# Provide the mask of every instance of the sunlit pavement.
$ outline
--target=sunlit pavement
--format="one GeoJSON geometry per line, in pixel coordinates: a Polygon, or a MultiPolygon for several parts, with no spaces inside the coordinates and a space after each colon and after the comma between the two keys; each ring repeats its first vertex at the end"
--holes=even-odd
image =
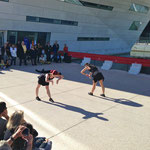
{"type": "Polygon", "coordinates": [[[69,64],[61,63],[63,64],[57,64],[55,63],[50,65],[30,66],[19,66],[11,67],[11,70],[0,71],[0,100],[7,103],[9,114],[10,114],[16,109],[24,110],[25,114],[25,120],[32,123],[34,127],[38,130],[40,136],[45,136],[53,141],[53,150],[150,150],[150,75],[146,75],[142,74],[138,75],[131,75],[124,71],[113,70],[107,71],[102,71],[105,77],[106,97],[100,97],[101,89],[98,85],[93,96],[89,96],[87,93],[91,90],[91,85],[92,81],[85,76],[81,75],[80,72],[83,67],[78,64],[73,63],[69,64]],[[35,90],[37,83],[37,78],[38,74],[34,71],[37,69],[55,69],[63,73],[65,77],[59,84],[50,85],[50,90],[55,103],[49,103],[45,88],[41,86],[39,95],[43,101],[35,101],[35,90]]]}

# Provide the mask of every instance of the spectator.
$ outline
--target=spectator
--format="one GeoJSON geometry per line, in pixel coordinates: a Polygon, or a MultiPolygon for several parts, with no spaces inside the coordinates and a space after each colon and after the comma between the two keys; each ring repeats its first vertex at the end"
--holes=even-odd
{"type": "Polygon", "coordinates": [[[6,103],[4,102],[0,102],[0,140],[3,140],[4,136],[4,132],[6,131],[6,125],[9,118],[7,110],[6,103]]]}
{"type": "Polygon", "coordinates": [[[64,61],[68,60],[67,59],[68,53],[68,48],[67,44],[64,44],[63,53],[64,51],[64,61]]]}
{"type": "Polygon", "coordinates": [[[41,64],[45,64],[46,62],[46,56],[42,54],[40,58],[39,59],[39,60],[41,64]]]}
{"type": "Polygon", "coordinates": [[[38,65],[36,64],[37,52],[35,48],[37,47],[33,46],[32,46],[30,50],[30,54],[31,60],[32,65],[38,65]]]}
{"type": "Polygon", "coordinates": [[[1,50],[2,54],[2,57],[3,61],[6,66],[7,67],[11,66],[9,64],[9,59],[11,55],[10,53],[10,49],[7,43],[5,44],[4,45],[1,50]]]}
{"type": "Polygon", "coordinates": [[[23,40],[22,43],[22,47],[24,55],[24,64],[27,65],[27,61],[26,63],[27,59],[27,48],[23,40]]]}
{"type": "Polygon", "coordinates": [[[59,45],[57,41],[56,40],[53,46],[53,52],[54,54],[52,60],[53,58],[53,61],[57,62],[57,56],[59,48],[59,45]]]}
{"type": "Polygon", "coordinates": [[[17,53],[17,49],[13,43],[12,47],[10,47],[10,51],[12,59],[11,57],[11,65],[12,65],[14,61],[14,65],[16,65],[16,61],[17,53]]]}
{"type": "Polygon", "coordinates": [[[50,62],[51,61],[51,57],[52,47],[50,44],[50,42],[48,42],[45,47],[45,51],[47,58],[47,62],[50,62]]]}
{"type": "Polygon", "coordinates": [[[24,116],[24,112],[20,110],[16,111],[10,116],[10,117],[7,124],[7,129],[5,133],[4,138],[5,140],[9,139],[9,138],[15,131],[18,126],[23,124],[24,122],[25,124],[24,116]]]}
{"type": "Polygon", "coordinates": [[[0,67],[1,69],[5,69],[6,67],[6,65],[4,63],[3,58],[0,63],[0,67]]]}
{"type": "Polygon", "coordinates": [[[22,60],[24,60],[24,64],[26,64],[26,58],[25,60],[24,50],[22,46],[20,41],[18,41],[17,46],[17,56],[19,57],[19,61],[20,61],[19,63],[20,67],[22,64],[22,60]]]}
{"type": "Polygon", "coordinates": [[[61,63],[61,53],[62,52],[58,51],[57,58],[56,62],[59,63],[57,62],[61,63]]]}
{"type": "Polygon", "coordinates": [[[5,69],[5,65],[4,62],[2,58],[2,48],[0,46],[0,67],[1,69],[5,69]]]}
{"type": "Polygon", "coordinates": [[[68,54],[68,48],[67,44],[64,44],[64,46],[63,51],[65,55],[65,53],[68,54]]]}
{"type": "MultiPolygon", "coordinates": [[[[10,117],[7,124],[7,129],[5,133],[4,140],[7,140],[13,135],[20,125],[23,125],[27,127],[27,132],[25,132],[26,136],[30,135],[28,134],[33,134],[32,137],[32,138],[38,135],[37,131],[34,128],[34,131],[32,126],[33,125],[31,125],[27,123],[26,122],[24,119],[24,112],[20,110],[16,111],[10,116],[10,117]],[[31,128],[31,132],[30,130],[31,128]]],[[[15,139],[12,145],[12,149],[15,150],[26,150],[26,149],[28,145],[27,141],[25,141],[27,140],[21,137],[17,137],[19,138],[15,139]]]]}
{"type": "MultiPolygon", "coordinates": [[[[27,142],[28,140],[27,144],[27,148],[24,150],[32,150],[33,140],[33,138],[31,134],[27,135],[29,136],[25,136],[24,137],[23,132],[26,128],[25,126],[19,126],[16,132],[6,141],[0,141],[0,150],[12,150],[11,146],[12,146],[15,140],[20,137],[21,138],[26,139],[27,142]]],[[[16,150],[18,150],[17,148],[16,150]]]]}
{"type": "Polygon", "coordinates": [[[42,47],[39,42],[37,46],[37,51],[38,61],[39,63],[39,59],[41,56],[42,51],[42,47]]]}

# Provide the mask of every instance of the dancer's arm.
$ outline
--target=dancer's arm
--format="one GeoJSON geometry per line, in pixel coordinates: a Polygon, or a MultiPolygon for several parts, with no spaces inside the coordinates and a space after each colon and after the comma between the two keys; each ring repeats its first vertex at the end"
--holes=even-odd
{"type": "Polygon", "coordinates": [[[58,84],[60,80],[64,78],[64,76],[62,75],[55,75],[53,76],[59,79],[56,81],[56,84],[58,84]]]}
{"type": "Polygon", "coordinates": [[[89,77],[89,74],[86,74],[85,71],[89,69],[86,67],[82,70],[81,69],[81,74],[85,75],[85,76],[89,77]]]}
{"type": "Polygon", "coordinates": [[[91,79],[92,73],[91,71],[89,74],[89,78],[91,79]]]}

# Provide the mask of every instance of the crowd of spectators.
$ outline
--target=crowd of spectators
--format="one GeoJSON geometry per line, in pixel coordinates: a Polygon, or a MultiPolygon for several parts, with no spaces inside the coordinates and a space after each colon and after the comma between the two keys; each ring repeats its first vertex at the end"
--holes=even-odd
{"type": "MultiPolygon", "coordinates": [[[[59,51],[59,45],[57,41],[52,45],[51,46],[49,41],[45,46],[44,44],[44,46],[39,43],[35,45],[32,43],[28,49],[28,47],[23,40],[21,43],[19,40],[18,42],[15,46],[15,44],[11,44],[8,42],[3,45],[5,46],[0,47],[0,68],[4,69],[10,66],[14,65],[19,65],[21,66],[24,61],[24,65],[28,65],[28,63],[31,63],[32,65],[43,64],[49,64],[52,62],[60,62],[61,64],[61,58],[62,52],[59,51]],[[18,64],[17,63],[18,61],[18,64]]],[[[64,44],[64,49],[63,47],[64,53],[64,57],[66,57],[68,53],[68,48],[66,44],[64,44]]]]}
{"type": "Polygon", "coordinates": [[[28,123],[24,117],[24,112],[20,110],[17,110],[9,116],[7,111],[7,107],[5,102],[0,102],[0,150],[51,150],[52,146],[52,142],[44,137],[38,137],[38,131],[35,129],[34,128],[32,124],[28,123]]]}

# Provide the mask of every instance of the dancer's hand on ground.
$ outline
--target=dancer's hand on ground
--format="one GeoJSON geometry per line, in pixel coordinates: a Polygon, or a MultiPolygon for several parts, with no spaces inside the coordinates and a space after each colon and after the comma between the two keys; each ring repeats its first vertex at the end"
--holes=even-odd
{"type": "Polygon", "coordinates": [[[56,82],[57,85],[59,82],[59,78],[56,82]]]}

